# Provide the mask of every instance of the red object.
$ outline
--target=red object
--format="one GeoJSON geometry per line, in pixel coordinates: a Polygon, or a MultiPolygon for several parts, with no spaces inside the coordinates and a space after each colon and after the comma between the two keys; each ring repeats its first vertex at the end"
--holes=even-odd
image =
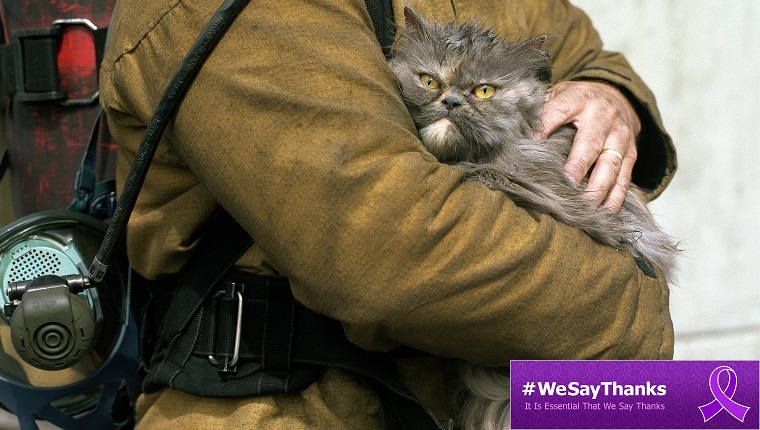
{"type": "MultiPolygon", "coordinates": [[[[81,106],[65,106],[56,101],[24,102],[11,97],[7,105],[5,143],[10,155],[10,169],[15,213],[17,217],[48,209],[62,209],[68,206],[74,195],[74,181],[94,124],[98,109],[97,101],[81,106]]],[[[15,31],[51,27],[54,21],[62,19],[87,19],[100,29],[108,25],[115,0],[36,0],[0,1],[0,14],[3,20],[4,42],[8,44],[15,31]]],[[[93,31],[88,26],[74,23],[60,26],[63,32],[57,58],[61,90],[67,92],[69,99],[90,98],[97,90],[97,68],[93,31]]],[[[115,167],[115,145],[106,129],[101,136],[96,169],[98,180],[113,177],[115,167]]]]}

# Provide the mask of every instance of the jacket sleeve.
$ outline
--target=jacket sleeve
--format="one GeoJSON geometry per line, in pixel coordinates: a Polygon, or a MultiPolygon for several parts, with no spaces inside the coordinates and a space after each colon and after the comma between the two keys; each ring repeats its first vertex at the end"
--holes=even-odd
{"type": "Polygon", "coordinates": [[[622,54],[604,50],[600,37],[585,13],[565,0],[549,0],[524,2],[529,6],[529,21],[534,27],[529,31],[533,34],[546,34],[550,36],[546,45],[553,61],[553,81],[570,80],[603,80],[616,86],[626,95],[638,114],[642,124],[642,129],[638,139],[638,159],[633,172],[633,182],[647,191],[649,200],[660,194],[670,181],[677,167],[675,151],[670,137],[665,130],[653,94],[631,67],[622,54]]]}
{"type": "MultiPolygon", "coordinates": [[[[172,154],[158,154],[142,208],[134,222],[150,217],[165,226],[185,226],[198,207],[213,200],[228,210],[254,238],[269,264],[290,279],[295,297],[309,308],[341,321],[350,340],[367,349],[387,350],[403,344],[444,357],[457,357],[484,365],[503,366],[515,358],[671,358],[673,336],[668,307],[668,289],[662,280],[643,276],[630,255],[598,244],[582,232],[518,207],[505,196],[474,182],[465,182],[459,169],[441,164],[423,150],[376,40],[362,0],[276,1],[264,7],[248,7],[239,16],[201,72],[168,130],[164,144],[172,154]],[[166,200],[182,200],[182,210],[170,210],[166,200]],[[169,190],[180,181],[175,197],[169,190]]],[[[145,27],[149,29],[137,43],[116,33],[110,62],[102,71],[103,101],[117,139],[129,154],[165,83],[211,11],[206,2],[185,0],[145,27]]],[[[122,0],[124,7],[140,0],[122,0]]],[[[134,239],[135,247],[148,246],[134,239]]]]}

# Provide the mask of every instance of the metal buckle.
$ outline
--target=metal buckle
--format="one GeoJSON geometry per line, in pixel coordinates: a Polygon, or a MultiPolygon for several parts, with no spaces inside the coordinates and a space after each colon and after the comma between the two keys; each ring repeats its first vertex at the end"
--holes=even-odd
{"type": "MultiPolygon", "coordinates": [[[[232,287],[234,296],[237,298],[238,304],[237,309],[236,330],[234,344],[233,354],[232,358],[228,360],[225,357],[223,365],[219,370],[221,372],[234,372],[234,368],[238,361],[241,338],[243,302],[243,298],[242,294],[239,290],[235,291],[236,284],[232,283],[227,284],[232,287]]],[[[219,360],[212,355],[208,355],[208,361],[213,365],[219,367],[219,360]]],[[[226,291],[218,291],[214,296],[224,295],[226,291]]]]}
{"type": "MultiPolygon", "coordinates": [[[[78,25],[87,27],[93,33],[99,29],[91,20],[84,18],[68,18],[66,19],[59,19],[52,22],[51,27],[73,26],[78,25]]],[[[96,89],[92,94],[86,97],[72,98],[71,99],[59,100],[58,103],[63,106],[78,106],[87,105],[97,101],[99,94],[99,89],[96,89]]],[[[94,66],[99,68],[99,63],[94,66]]],[[[97,50],[97,43],[94,48],[97,50]]]]}

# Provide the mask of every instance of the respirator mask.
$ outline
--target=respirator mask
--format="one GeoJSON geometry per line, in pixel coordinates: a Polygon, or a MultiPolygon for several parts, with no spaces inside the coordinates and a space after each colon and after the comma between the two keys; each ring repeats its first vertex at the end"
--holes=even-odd
{"type": "MultiPolygon", "coordinates": [[[[88,267],[99,247],[106,230],[105,224],[91,217],[70,211],[50,211],[32,214],[0,229],[0,280],[6,289],[0,300],[3,306],[2,322],[3,344],[10,338],[14,350],[22,361],[41,370],[54,371],[68,368],[80,363],[102,362],[109,354],[128,313],[127,304],[126,261],[109,270],[104,281],[92,289],[87,274],[88,267]]],[[[0,372],[6,373],[12,366],[0,366],[0,372]]]]}
{"type": "MultiPolygon", "coordinates": [[[[87,267],[99,249],[107,228],[106,224],[90,216],[71,211],[45,211],[26,216],[0,229],[0,271],[2,315],[0,323],[0,402],[17,416],[22,428],[33,428],[33,418],[43,419],[64,428],[106,423],[121,419],[113,415],[112,406],[117,395],[127,395],[125,388],[129,385],[132,399],[139,393],[139,380],[137,376],[136,328],[129,309],[128,279],[129,275],[126,254],[121,250],[101,282],[91,286],[87,267]]],[[[132,415],[125,411],[123,418],[128,421],[132,415]]]]}

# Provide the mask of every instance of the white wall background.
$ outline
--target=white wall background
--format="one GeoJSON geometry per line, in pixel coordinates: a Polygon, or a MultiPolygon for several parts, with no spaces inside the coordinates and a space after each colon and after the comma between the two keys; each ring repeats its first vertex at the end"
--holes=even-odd
{"type": "Polygon", "coordinates": [[[679,285],[672,288],[671,308],[676,334],[675,359],[760,359],[760,26],[760,0],[734,0],[730,2],[707,0],[570,0],[588,13],[609,50],[622,52],[656,95],[665,124],[677,146],[679,167],[671,186],[650,206],[659,222],[681,242],[685,251],[680,261],[679,285]]]}

